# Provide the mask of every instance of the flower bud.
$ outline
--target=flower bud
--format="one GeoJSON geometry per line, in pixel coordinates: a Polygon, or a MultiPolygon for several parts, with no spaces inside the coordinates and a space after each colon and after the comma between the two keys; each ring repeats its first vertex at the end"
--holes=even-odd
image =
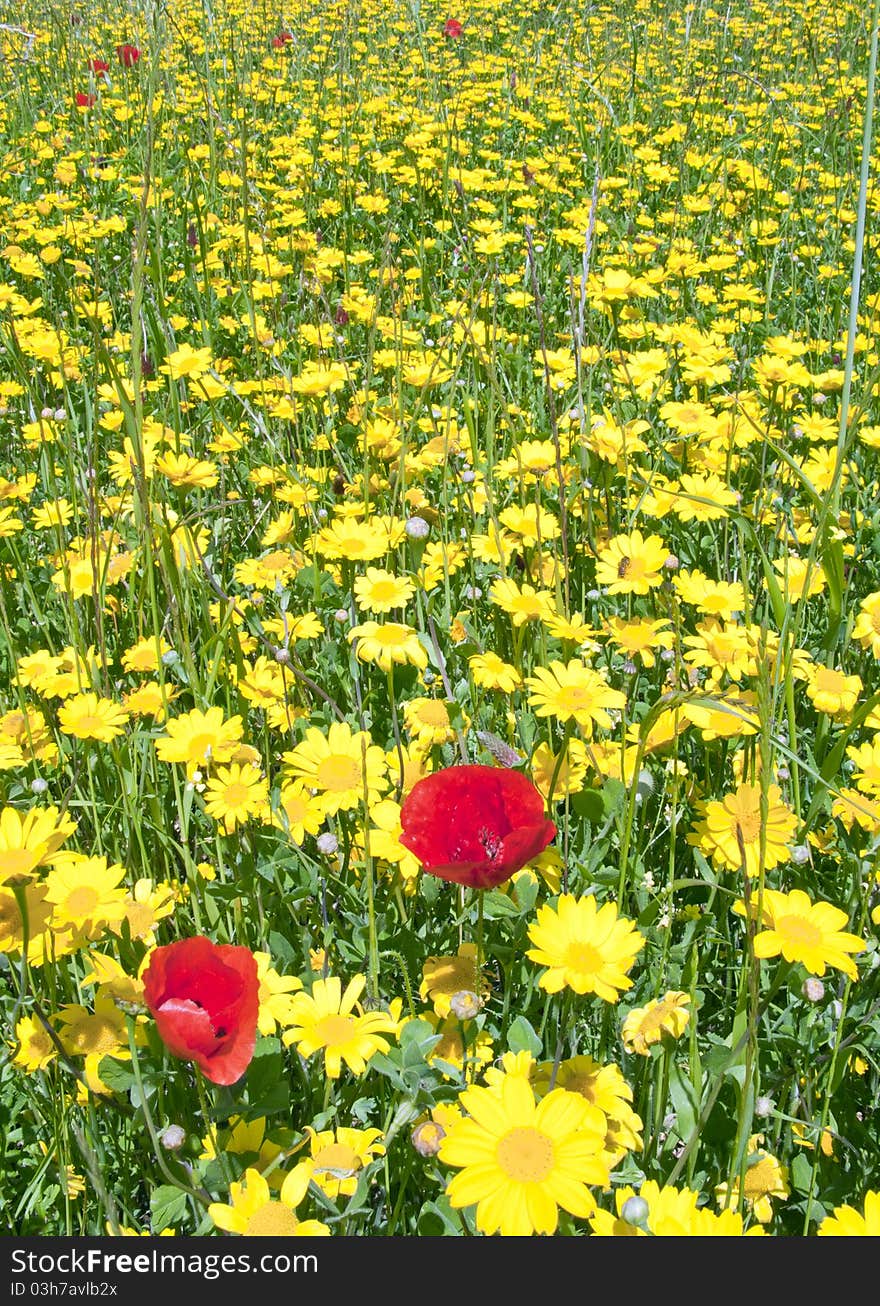
{"type": "Polygon", "coordinates": [[[648,1202],[640,1196],[633,1194],[623,1205],[621,1212],[621,1217],[627,1224],[638,1225],[645,1222],[649,1214],[648,1202]]]}
{"type": "Polygon", "coordinates": [[[825,995],[825,987],[821,980],[812,976],[808,976],[804,981],[802,987],[802,995],[808,1001],[814,1003],[818,1003],[822,1001],[825,995]]]}
{"type": "Polygon", "coordinates": [[[168,1151],[175,1152],[179,1150],[184,1144],[186,1137],[186,1131],[180,1126],[175,1124],[171,1124],[160,1134],[160,1141],[163,1148],[168,1151]]]}
{"type": "Polygon", "coordinates": [[[416,1151],[422,1156],[426,1158],[434,1156],[438,1153],[442,1142],[445,1136],[445,1131],[442,1126],[432,1120],[426,1120],[415,1126],[411,1134],[411,1142],[416,1151]]]}
{"type": "Polygon", "coordinates": [[[424,518],[417,516],[413,516],[406,521],[405,526],[405,530],[408,537],[415,540],[420,540],[424,539],[428,536],[430,529],[429,523],[424,518]]]}
{"type": "Polygon", "coordinates": [[[461,1020],[473,1019],[480,1011],[482,1003],[477,994],[468,990],[461,990],[452,995],[450,999],[450,1009],[457,1018],[461,1020]]]}

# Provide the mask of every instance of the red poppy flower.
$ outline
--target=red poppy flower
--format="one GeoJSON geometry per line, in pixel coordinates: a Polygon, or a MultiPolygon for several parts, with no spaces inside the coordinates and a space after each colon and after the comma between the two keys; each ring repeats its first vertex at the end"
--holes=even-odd
{"type": "Polygon", "coordinates": [[[448,38],[461,38],[463,31],[463,27],[460,21],[450,17],[445,23],[443,29],[443,35],[448,38]]]}
{"type": "Polygon", "coordinates": [[[480,889],[498,886],[538,855],[555,838],[556,826],[546,818],[542,795],[527,777],[518,771],[479,765],[453,766],[420,779],[414,786],[402,805],[400,842],[420,860],[425,871],[444,879],[480,889]]]}
{"type": "Polygon", "coordinates": [[[141,53],[139,48],[129,43],[125,43],[116,47],[116,52],[119,60],[125,68],[130,68],[140,60],[141,53]]]}
{"type": "Polygon", "coordinates": [[[88,66],[89,70],[96,74],[100,74],[109,72],[109,65],[105,60],[98,58],[93,58],[88,61],[88,66]]]}
{"type": "Polygon", "coordinates": [[[293,39],[292,34],[286,31],[282,31],[273,37],[271,43],[274,49],[279,49],[283,48],[293,39]]]}
{"type": "Polygon", "coordinates": [[[234,1083],[243,1075],[253,1056],[256,1041],[259,985],[256,962],[249,948],[215,944],[206,937],[195,937],[154,949],[144,975],[145,1001],[156,1022],[159,1035],[174,1057],[195,1061],[209,1080],[222,1086],[234,1083]]]}
{"type": "Polygon", "coordinates": [[[75,102],[78,107],[90,107],[94,105],[96,101],[96,97],[93,93],[80,92],[76,92],[75,97],[75,102]]]}

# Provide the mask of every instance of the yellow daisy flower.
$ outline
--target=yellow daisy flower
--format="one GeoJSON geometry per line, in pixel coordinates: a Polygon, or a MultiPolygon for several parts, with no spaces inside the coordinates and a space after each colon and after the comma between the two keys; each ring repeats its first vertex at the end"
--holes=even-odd
{"type": "Polygon", "coordinates": [[[863,1215],[848,1204],[835,1207],[833,1213],[822,1221],[817,1231],[817,1236],[880,1236],[880,1191],[869,1191],[865,1197],[863,1215]]]}
{"type": "Polygon", "coordinates": [[[86,693],[71,696],[59,710],[58,715],[59,727],[62,732],[83,740],[94,740],[107,743],[123,733],[128,714],[125,709],[111,700],[99,696],[94,693],[86,693]]]}
{"type": "Polygon", "coordinates": [[[599,553],[596,569],[596,582],[610,594],[646,594],[663,581],[661,571],[670,551],[660,537],[654,534],[644,537],[640,531],[636,530],[631,533],[614,537],[599,553]]]}
{"type": "Polygon", "coordinates": [[[394,665],[413,665],[421,669],[426,668],[428,663],[427,653],[420,640],[417,631],[408,626],[392,622],[379,623],[371,621],[352,627],[346,638],[355,645],[356,654],[359,660],[377,663],[384,671],[390,671],[394,665]]]}
{"type": "MultiPolygon", "coordinates": [[[[840,930],[849,920],[844,912],[825,901],[813,903],[805,892],[796,889],[788,893],[765,889],[762,900],[763,914],[761,924],[767,927],[759,932],[754,939],[754,952],[758,958],[771,958],[781,954],[785,961],[802,963],[811,974],[823,976],[828,966],[840,969],[854,981],[858,979],[858,971],[849,954],[865,951],[866,944],[859,937],[840,930]]],[[[745,914],[745,904],[740,900],[734,906],[738,914],[745,914]]]]}
{"type": "Polygon", "coordinates": [[[540,718],[552,716],[561,721],[574,720],[583,730],[587,737],[591,739],[594,724],[609,730],[613,723],[608,711],[623,709],[626,703],[625,695],[609,686],[603,676],[576,658],[566,664],[554,659],[548,668],[540,667],[526,681],[529,691],[529,704],[540,718]]]}
{"type": "Polygon", "coordinates": [[[587,1184],[604,1186],[608,1181],[608,1168],[601,1156],[605,1133],[605,1117],[576,1094],[557,1088],[538,1103],[526,1078],[507,1074],[495,1088],[471,1087],[458,1100],[468,1116],[451,1123],[438,1151],[440,1160],[461,1170],[446,1186],[451,1206],[458,1208],[476,1205],[476,1226],[482,1233],[515,1236],[555,1233],[559,1206],[578,1217],[589,1217],[596,1206],[587,1184]]]}
{"type": "Polygon", "coordinates": [[[745,1175],[741,1193],[738,1178],[730,1188],[724,1182],[714,1189],[719,1204],[734,1212],[740,1209],[742,1198],[761,1224],[767,1224],[773,1219],[773,1200],[785,1200],[790,1194],[787,1168],[763,1148],[764,1136],[756,1133],[749,1140],[745,1175]]]}
{"type": "Polygon", "coordinates": [[[535,946],[525,954],[533,961],[548,968],[540,978],[540,987],[553,994],[568,986],[578,994],[593,993],[608,1002],[617,1002],[620,992],[630,988],[632,983],[627,974],[645,943],[644,937],[628,919],[618,917],[616,903],[606,903],[600,908],[592,895],[579,899],[567,894],[558,899],[556,907],[546,904],[539,909],[536,923],[528,928],[528,937],[535,946]]]}
{"type": "Polygon", "coordinates": [[[291,1236],[328,1236],[330,1231],[327,1225],[315,1219],[299,1220],[294,1210],[305,1197],[311,1176],[298,1167],[285,1177],[278,1198],[273,1197],[267,1180],[254,1168],[247,1169],[242,1182],[230,1184],[230,1204],[212,1203],[208,1209],[208,1214],[216,1227],[226,1232],[246,1236],[284,1237],[291,1236]]]}
{"type": "Polygon", "coordinates": [[[399,1002],[392,1003],[390,1011],[375,1010],[365,1011],[358,1001],[366,985],[366,977],[358,974],[349,982],[343,994],[340,978],[334,977],[315,981],[311,993],[297,992],[291,1000],[290,1011],[294,1025],[283,1034],[283,1041],[287,1046],[294,1045],[303,1057],[307,1058],[319,1051],[324,1051],[326,1075],[332,1079],[339,1078],[343,1061],[356,1074],[364,1073],[368,1061],[377,1052],[387,1052],[390,1045],[388,1036],[396,1037],[399,1029],[399,1002]]]}
{"type": "Polygon", "coordinates": [[[703,804],[704,818],[687,837],[687,842],[697,846],[718,866],[724,869],[741,869],[742,861],[739,838],[744,846],[747,873],[752,877],[757,876],[762,868],[762,850],[764,869],[769,869],[790,859],[788,844],[797,827],[797,818],[782,801],[779,785],[768,786],[766,822],[761,817],[761,785],[742,784],[732,793],[726,794],[721,802],[714,800],[703,804]],[[764,845],[761,849],[763,827],[764,845]]]}
{"type": "Polygon", "coordinates": [[[302,780],[308,788],[319,792],[326,814],[359,807],[365,796],[372,802],[384,787],[386,765],[382,748],[373,744],[367,732],[353,732],[346,722],[332,722],[326,734],[318,727],[309,727],[304,740],[291,751],[284,753],[282,759],[291,775],[302,780]]]}
{"type": "Polygon", "coordinates": [[[76,829],[76,822],[66,816],[61,816],[57,808],[33,809],[22,815],[13,807],[4,807],[0,813],[0,883],[15,886],[23,884],[30,880],[38,867],[52,860],[53,855],[76,829]]]}
{"type": "Polygon", "coordinates": [[[651,1045],[658,1042],[664,1034],[676,1039],[682,1036],[689,1023],[690,1013],[687,1008],[690,1002],[689,994],[677,991],[669,991],[661,998],[631,1011],[627,1016],[622,1029],[622,1040],[627,1051],[647,1056],[651,1045]]]}

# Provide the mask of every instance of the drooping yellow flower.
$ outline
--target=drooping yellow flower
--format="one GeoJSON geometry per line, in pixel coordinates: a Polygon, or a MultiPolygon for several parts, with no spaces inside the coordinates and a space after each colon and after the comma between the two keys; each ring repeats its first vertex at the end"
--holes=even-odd
{"type": "Polygon", "coordinates": [[[393,622],[380,623],[370,621],[351,627],[346,638],[353,644],[359,660],[376,663],[383,670],[390,671],[394,665],[412,665],[424,670],[428,662],[427,653],[420,640],[417,631],[408,626],[393,622]]]}
{"type": "Polygon", "coordinates": [[[677,1039],[683,1034],[689,1022],[690,1014],[687,1008],[690,1001],[689,994],[677,991],[669,991],[661,998],[629,1013],[622,1028],[622,1040],[627,1051],[647,1056],[651,1045],[659,1041],[664,1034],[677,1039]]]}
{"type": "Polygon", "coordinates": [[[505,693],[512,693],[523,684],[521,676],[514,666],[505,662],[496,654],[492,652],[481,654],[475,654],[467,660],[475,684],[480,687],[498,690],[505,693]]]}
{"type": "Polygon", "coordinates": [[[341,1127],[318,1132],[308,1125],[305,1131],[310,1141],[310,1156],[296,1166],[332,1200],[354,1195],[360,1172],[376,1158],[386,1154],[381,1131],[375,1128],[359,1129],[341,1127]]]}
{"type": "Polygon", "coordinates": [[[768,1224],[773,1218],[773,1200],[785,1200],[790,1194],[787,1169],[762,1146],[765,1137],[761,1134],[755,1134],[749,1139],[745,1175],[741,1193],[739,1179],[735,1180],[729,1190],[725,1182],[716,1187],[716,1197],[720,1205],[734,1212],[740,1210],[743,1201],[761,1224],[768,1224]]]}
{"type": "Polygon", "coordinates": [[[30,1016],[22,1016],[15,1025],[15,1036],[19,1046],[11,1060],[28,1074],[45,1069],[57,1056],[58,1052],[55,1042],[40,1021],[30,1016]]]}
{"type": "Polygon", "coordinates": [[[438,1016],[445,1018],[451,1011],[451,1000],[457,993],[464,992],[474,993],[483,1000],[489,996],[490,987],[485,977],[478,977],[476,965],[476,945],[469,943],[461,943],[457,955],[432,956],[427,958],[422,967],[422,980],[418,994],[422,999],[431,1001],[438,1016]]]}
{"type": "Polygon", "coordinates": [[[540,978],[540,987],[553,994],[568,986],[578,994],[593,993],[608,1002],[616,1002],[621,992],[633,986],[627,974],[646,941],[632,921],[618,916],[616,904],[607,902],[600,908],[592,895],[579,899],[566,893],[558,899],[556,907],[546,904],[539,909],[536,922],[528,928],[528,937],[534,945],[526,954],[533,961],[548,968],[540,978]]]}
{"type": "Polygon", "coordinates": [[[42,809],[34,808],[22,815],[14,807],[4,807],[0,813],[0,884],[21,885],[30,880],[38,867],[52,860],[52,856],[76,829],[76,822],[53,807],[42,809]]]}
{"type": "Polygon", "coordinates": [[[278,1027],[286,1028],[295,1023],[296,1018],[291,1006],[293,994],[302,990],[302,983],[297,977],[280,975],[271,965],[271,955],[266,952],[255,952],[254,957],[257,964],[259,1009],[258,1014],[258,1031],[265,1036],[273,1035],[278,1027]]]}
{"type": "MultiPolygon", "coordinates": [[[[615,1064],[602,1065],[591,1057],[584,1055],[565,1060],[558,1065],[555,1081],[552,1086],[580,1094],[589,1104],[602,1112],[605,1118],[606,1130],[603,1155],[612,1169],[628,1151],[641,1151],[643,1122],[632,1108],[633,1091],[615,1064]]],[[[536,1092],[540,1095],[550,1089],[554,1062],[543,1062],[535,1066],[532,1082],[536,1092]]]]}
{"type": "Polygon", "coordinates": [[[294,1045],[303,1057],[307,1058],[319,1051],[324,1051],[326,1075],[332,1079],[339,1078],[343,1061],[356,1074],[363,1074],[370,1058],[377,1052],[386,1052],[390,1046],[389,1037],[396,1037],[399,1027],[399,1002],[393,1003],[390,1011],[374,1010],[365,1012],[358,1000],[366,985],[366,977],[358,974],[349,982],[343,994],[340,978],[331,976],[324,980],[316,980],[310,993],[303,991],[293,995],[289,1009],[294,1025],[282,1035],[286,1046],[294,1045]]]}
{"type": "Polygon", "coordinates": [[[215,1226],[229,1233],[251,1237],[328,1236],[330,1231],[327,1225],[315,1219],[299,1220],[294,1211],[307,1194],[310,1178],[307,1171],[298,1167],[285,1177],[278,1198],[274,1198],[266,1179],[254,1168],[247,1169],[243,1181],[230,1184],[230,1204],[212,1203],[207,1211],[215,1226]]]}
{"type": "Polygon", "coordinates": [[[880,591],[871,594],[862,600],[853,630],[853,638],[857,640],[866,648],[870,648],[872,655],[876,658],[880,658],[880,591]]]}
{"type": "Polygon", "coordinates": [[[844,716],[850,713],[856,704],[863,687],[862,681],[858,675],[847,676],[843,672],[826,666],[819,665],[814,667],[807,685],[806,692],[817,711],[833,716],[844,716]]]}
{"type": "Polygon", "coordinates": [[[557,1088],[537,1103],[528,1080],[513,1073],[491,1088],[473,1086],[460,1095],[459,1103],[468,1116],[451,1123],[438,1151],[440,1160],[461,1170],[446,1186],[451,1205],[458,1208],[476,1205],[476,1226],[482,1233],[515,1236],[555,1233],[559,1206],[580,1218],[589,1217],[596,1205],[587,1185],[606,1185],[609,1170],[601,1155],[606,1131],[603,1113],[588,1105],[580,1095],[557,1088]]]}

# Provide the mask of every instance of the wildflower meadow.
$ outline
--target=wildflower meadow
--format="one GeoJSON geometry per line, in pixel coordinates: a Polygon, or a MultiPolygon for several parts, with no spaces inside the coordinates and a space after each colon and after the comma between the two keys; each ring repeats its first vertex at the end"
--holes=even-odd
{"type": "Polygon", "coordinates": [[[6,1236],[275,1236],[880,1236],[880,347],[880,147],[874,133],[878,0],[628,0],[624,3],[400,0],[23,0],[0,26],[0,1218],[6,1236]]]}

